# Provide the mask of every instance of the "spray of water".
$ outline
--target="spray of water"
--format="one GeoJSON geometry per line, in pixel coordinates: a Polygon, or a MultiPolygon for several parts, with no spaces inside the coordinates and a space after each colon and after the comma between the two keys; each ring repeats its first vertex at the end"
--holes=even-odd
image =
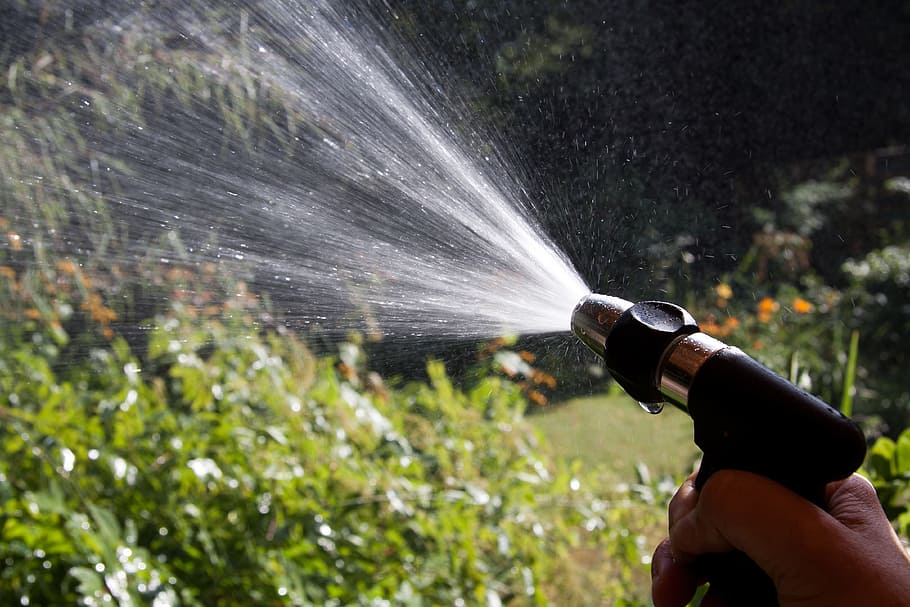
{"type": "Polygon", "coordinates": [[[266,0],[242,9],[241,30],[229,36],[205,26],[203,5],[169,17],[155,16],[162,30],[179,31],[182,41],[220,59],[212,69],[255,88],[256,95],[282,100],[296,120],[289,146],[258,145],[256,162],[229,162],[234,150],[223,153],[225,137],[220,122],[198,107],[206,102],[166,104],[146,125],[124,124],[106,144],[110,153],[143,168],[141,174],[118,200],[143,221],[176,229],[191,250],[248,262],[271,291],[285,293],[293,320],[341,331],[357,328],[393,335],[472,337],[566,331],[573,305],[589,291],[563,255],[535,222],[531,203],[487,138],[470,129],[466,114],[418,62],[399,56],[378,22],[364,12],[352,15],[322,0],[305,3],[266,0]]]}

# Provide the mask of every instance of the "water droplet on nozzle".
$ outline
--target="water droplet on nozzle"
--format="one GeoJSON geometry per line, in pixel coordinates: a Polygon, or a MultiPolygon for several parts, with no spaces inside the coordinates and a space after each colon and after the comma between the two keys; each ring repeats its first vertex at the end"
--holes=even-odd
{"type": "Polygon", "coordinates": [[[649,403],[639,401],[639,406],[647,412],[651,414],[659,414],[663,410],[664,404],[663,402],[649,403]]]}

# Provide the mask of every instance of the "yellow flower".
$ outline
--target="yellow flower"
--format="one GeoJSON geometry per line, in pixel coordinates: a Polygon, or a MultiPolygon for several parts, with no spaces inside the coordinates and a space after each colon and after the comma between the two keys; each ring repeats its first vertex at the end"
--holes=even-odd
{"type": "Polygon", "coordinates": [[[800,314],[805,314],[809,313],[813,311],[814,307],[812,303],[804,299],[798,297],[793,300],[793,309],[795,313],[800,314]]]}
{"type": "Polygon", "coordinates": [[[718,297],[724,300],[728,300],[732,297],[733,293],[731,288],[728,284],[724,283],[720,283],[715,287],[715,291],[718,297]]]}

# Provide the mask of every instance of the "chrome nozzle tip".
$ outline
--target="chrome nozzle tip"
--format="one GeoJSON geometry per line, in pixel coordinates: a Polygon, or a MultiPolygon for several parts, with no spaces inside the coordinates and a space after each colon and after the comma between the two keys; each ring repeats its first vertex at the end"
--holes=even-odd
{"type": "Polygon", "coordinates": [[[601,357],[605,356],[606,340],[608,335],[620,316],[634,304],[621,298],[592,293],[580,300],[573,310],[571,322],[571,330],[586,346],[601,357]]]}

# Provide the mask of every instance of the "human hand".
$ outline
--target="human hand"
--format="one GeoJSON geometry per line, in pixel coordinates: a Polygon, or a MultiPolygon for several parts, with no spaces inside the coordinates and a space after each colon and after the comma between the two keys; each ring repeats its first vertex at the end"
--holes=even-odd
{"type": "MultiPolygon", "coordinates": [[[[712,475],[699,493],[694,487],[695,474],[687,479],[671,501],[669,509],[669,538],[659,545],[652,560],[652,594],[655,607],[682,607],[688,603],[702,579],[695,560],[698,555],[736,550],[744,552],[770,576],[775,585],[781,607],[828,607],[845,605],[910,606],[910,560],[890,525],[869,482],[858,475],[827,485],[825,511],[771,480],[748,472],[724,470],[712,475]]],[[[709,591],[702,603],[703,607],[719,607],[725,604],[709,591]]]]}

